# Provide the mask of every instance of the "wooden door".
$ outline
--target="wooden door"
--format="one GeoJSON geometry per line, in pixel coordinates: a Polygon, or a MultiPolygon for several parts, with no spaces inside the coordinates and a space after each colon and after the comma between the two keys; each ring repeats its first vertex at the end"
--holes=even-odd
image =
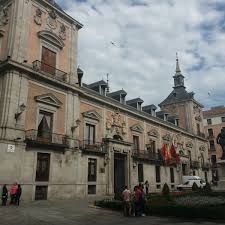
{"type": "Polygon", "coordinates": [[[46,72],[50,74],[55,75],[56,65],[56,53],[52,51],[45,47],[42,47],[42,63],[41,67],[42,71],[46,72]]]}

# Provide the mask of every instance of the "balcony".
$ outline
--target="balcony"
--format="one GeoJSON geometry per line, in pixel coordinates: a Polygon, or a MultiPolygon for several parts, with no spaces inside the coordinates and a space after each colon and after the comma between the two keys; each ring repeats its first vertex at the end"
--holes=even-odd
{"type": "Polygon", "coordinates": [[[80,150],[81,150],[83,154],[92,154],[101,155],[105,155],[107,152],[106,146],[101,142],[95,142],[88,140],[82,140],[84,141],[80,141],[80,150]]]}
{"type": "Polygon", "coordinates": [[[141,150],[133,150],[133,154],[132,155],[134,159],[139,160],[146,161],[152,164],[159,165],[164,165],[164,161],[160,153],[152,153],[147,151],[141,150]]]}
{"type": "Polygon", "coordinates": [[[190,164],[190,168],[193,169],[199,169],[200,168],[200,164],[199,161],[191,161],[190,164]]]}
{"type": "Polygon", "coordinates": [[[25,141],[27,144],[27,146],[36,147],[42,147],[46,149],[50,149],[60,151],[60,150],[64,151],[64,149],[68,147],[67,142],[66,136],[61,134],[52,133],[46,132],[45,131],[43,135],[39,135],[38,132],[38,130],[34,130],[27,130],[25,134],[25,141]]]}
{"type": "Polygon", "coordinates": [[[207,171],[211,168],[211,164],[207,162],[208,163],[203,163],[202,166],[201,166],[203,171],[207,171]]]}
{"type": "Polygon", "coordinates": [[[47,64],[46,64],[43,62],[37,60],[32,63],[33,64],[33,68],[34,70],[42,73],[52,78],[56,79],[60,81],[66,82],[67,80],[67,73],[47,64]]]}

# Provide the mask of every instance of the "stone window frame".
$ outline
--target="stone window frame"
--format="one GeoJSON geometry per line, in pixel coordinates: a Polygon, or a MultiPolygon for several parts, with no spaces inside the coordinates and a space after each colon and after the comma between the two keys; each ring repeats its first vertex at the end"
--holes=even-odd
{"type": "Polygon", "coordinates": [[[54,114],[53,115],[52,128],[52,133],[56,133],[57,121],[57,108],[53,106],[49,105],[43,103],[37,102],[36,117],[36,124],[35,129],[38,130],[38,123],[40,111],[44,111],[50,113],[54,114]]]}
{"type": "Polygon", "coordinates": [[[95,126],[95,142],[99,142],[100,138],[100,133],[99,135],[98,129],[100,125],[100,121],[101,117],[95,110],[91,110],[89,111],[81,113],[83,114],[83,135],[84,141],[87,136],[86,131],[86,124],[89,124],[95,126]],[[93,117],[92,115],[93,113],[93,117]],[[95,115],[97,116],[94,116],[95,115]]]}
{"type": "Polygon", "coordinates": [[[61,51],[61,49],[59,49],[59,48],[44,40],[40,39],[40,43],[39,56],[39,61],[42,62],[42,51],[43,47],[44,47],[55,53],[56,53],[56,63],[55,68],[58,69],[59,69],[59,55],[61,51]]]}

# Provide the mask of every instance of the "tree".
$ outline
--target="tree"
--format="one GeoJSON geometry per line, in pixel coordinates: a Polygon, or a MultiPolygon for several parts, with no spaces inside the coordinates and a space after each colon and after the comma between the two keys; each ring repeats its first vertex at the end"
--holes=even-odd
{"type": "Polygon", "coordinates": [[[165,183],[162,190],[162,194],[165,196],[168,196],[170,192],[169,185],[168,187],[167,183],[165,183]]]}

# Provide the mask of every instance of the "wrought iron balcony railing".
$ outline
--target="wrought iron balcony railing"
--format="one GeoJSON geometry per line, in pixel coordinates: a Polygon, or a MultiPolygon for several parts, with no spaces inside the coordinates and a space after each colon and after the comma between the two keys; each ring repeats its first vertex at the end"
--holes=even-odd
{"type": "Polygon", "coordinates": [[[200,168],[200,164],[199,161],[191,161],[190,164],[191,169],[199,169],[200,168]]]}
{"type": "Polygon", "coordinates": [[[36,71],[42,72],[46,74],[51,77],[61,81],[66,82],[67,80],[67,73],[58,69],[57,69],[54,67],[38,60],[37,60],[33,62],[33,69],[36,71]]]}
{"type": "Polygon", "coordinates": [[[80,148],[83,152],[84,153],[93,153],[102,154],[106,154],[107,152],[106,146],[101,142],[96,142],[89,140],[82,140],[84,141],[80,141],[80,148]]]}
{"type": "Polygon", "coordinates": [[[210,140],[215,138],[216,137],[212,134],[211,134],[207,136],[208,140],[209,138],[210,140]]]}
{"type": "Polygon", "coordinates": [[[37,130],[31,129],[33,130],[27,130],[25,134],[25,138],[27,143],[34,144],[48,145],[48,146],[52,145],[60,147],[67,147],[67,142],[66,137],[65,135],[48,132],[45,131],[41,132],[37,130]]]}
{"type": "Polygon", "coordinates": [[[160,165],[164,164],[164,160],[160,153],[154,153],[142,150],[135,150],[134,148],[132,156],[137,159],[141,160],[145,160],[151,162],[153,164],[160,164],[160,165]]]}

